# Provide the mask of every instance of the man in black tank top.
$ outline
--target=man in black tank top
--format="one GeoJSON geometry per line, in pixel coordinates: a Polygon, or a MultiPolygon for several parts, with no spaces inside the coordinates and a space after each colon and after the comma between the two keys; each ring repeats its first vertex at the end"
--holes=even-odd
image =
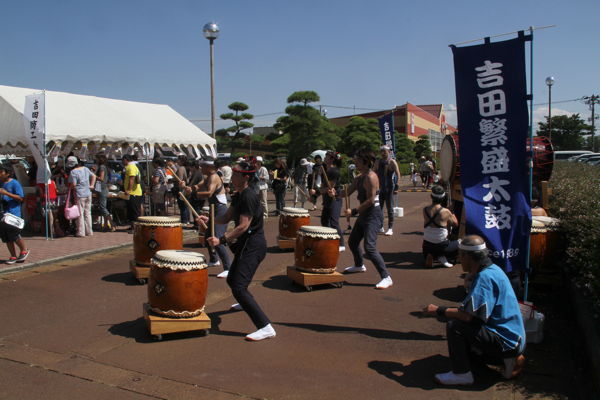
{"type": "MultiPolygon", "coordinates": [[[[346,214],[358,217],[354,225],[348,241],[348,245],[353,255],[355,265],[345,268],[344,273],[350,273],[367,272],[364,263],[365,257],[372,261],[381,277],[381,281],[375,285],[375,289],[386,289],[392,286],[393,282],[382,257],[376,248],[377,234],[383,221],[383,214],[379,206],[378,195],[379,184],[377,176],[372,169],[375,159],[374,153],[366,148],[357,152],[353,160],[361,174],[355,179],[348,189],[348,195],[358,190],[359,207],[350,210],[346,210],[346,214]],[[359,248],[359,243],[363,241],[365,254],[364,258],[359,248]]],[[[335,195],[336,191],[332,188],[329,193],[335,195]]],[[[343,189],[339,194],[342,198],[345,194],[343,189]]]]}
{"type": "Polygon", "coordinates": [[[328,189],[327,182],[329,182],[329,186],[339,193],[341,189],[339,165],[341,165],[341,160],[335,152],[331,151],[327,151],[325,158],[325,166],[322,166],[324,172],[323,176],[327,176],[327,178],[321,187],[321,191],[323,195],[323,209],[321,217],[321,224],[322,226],[336,229],[339,236],[339,252],[345,251],[343,231],[340,226],[339,219],[342,207],[342,197],[328,195],[328,189]]]}
{"type": "Polygon", "coordinates": [[[387,209],[388,219],[388,225],[387,230],[384,230],[383,224],[380,232],[384,233],[387,236],[393,236],[393,227],[394,217],[393,213],[394,201],[394,195],[396,195],[398,191],[398,185],[394,181],[394,174],[398,182],[400,179],[400,173],[397,162],[391,157],[391,150],[389,146],[384,145],[380,147],[381,153],[381,158],[376,162],[375,169],[377,173],[380,185],[380,190],[379,194],[380,206],[382,210],[387,209]]]}

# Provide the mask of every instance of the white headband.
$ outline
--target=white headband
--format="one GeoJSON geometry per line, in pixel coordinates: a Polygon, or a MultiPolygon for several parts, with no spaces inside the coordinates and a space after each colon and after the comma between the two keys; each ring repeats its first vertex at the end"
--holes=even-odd
{"type": "Polygon", "coordinates": [[[201,160],[200,163],[201,164],[213,166],[214,165],[214,161],[210,160],[201,160]]]}
{"type": "Polygon", "coordinates": [[[484,250],[487,248],[485,243],[480,244],[476,245],[466,245],[462,243],[462,240],[459,240],[459,246],[458,246],[460,250],[469,251],[479,251],[484,250]]]}
{"type": "Polygon", "coordinates": [[[446,196],[446,195],[445,191],[444,193],[440,194],[431,193],[431,196],[435,198],[442,198],[446,196]]]}

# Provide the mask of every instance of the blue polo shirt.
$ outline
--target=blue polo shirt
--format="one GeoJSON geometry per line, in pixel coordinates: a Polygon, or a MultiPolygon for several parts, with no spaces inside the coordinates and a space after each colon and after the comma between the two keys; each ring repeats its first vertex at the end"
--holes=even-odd
{"type": "Polygon", "coordinates": [[[493,263],[478,273],[472,284],[470,293],[458,309],[470,314],[484,322],[484,328],[494,333],[500,337],[503,343],[503,350],[506,351],[518,348],[519,353],[524,352],[526,337],[524,325],[518,302],[508,278],[502,269],[493,263]]]}
{"type": "MultiPolygon", "coordinates": [[[[21,217],[21,206],[22,202],[14,199],[6,195],[2,195],[2,203],[4,212],[10,213],[16,216],[21,217]]],[[[12,179],[5,183],[0,183],[0,188],[4,189],[8,192],[19,196],[24,198],[24,194],[23,189],[20,183],[16,179],[12,179]]]]}

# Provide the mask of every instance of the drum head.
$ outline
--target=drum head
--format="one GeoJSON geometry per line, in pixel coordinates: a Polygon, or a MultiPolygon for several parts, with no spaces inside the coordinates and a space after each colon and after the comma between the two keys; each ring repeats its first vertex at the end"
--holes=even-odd
{"type": "Polygon", "coordinates": [[[308,210],[301,208],[284,207],[282,210],[281,215],[297,217],[310,216],[308,210]]]}
{"type": "Polygon", "coordinates": [[[299,228],[298,234],[301,235],[319,238],[334,239],[340,239],[336,229],[327,227],[317,226],[310,226],[306,225],[299,228]]]}
{"type": "Polygon", "coordinates": [[[140,216],[135,223],[143,225],[160,226],[180,226],[181,224],[180,218],[176,217],[160,216],[140,216]]]}
{"type": "Polygon", "coordinates": [[[156,253],[152,259],[152,264],[161,267],[176,270],[180,269],[185,270],[192,270],[203,269],[207,267],[205,258],[202,254],[194,252],[181,250],[161,250],[156,253]]]}
{"type": "Polygon", "coordinates": [[[457,147],[453,135],[446,135],[443,140],[441,145],[440,156],[440,176],[443,181],[448,183],[453,181],[455,177],[456,161],[458,157],[457,152],[457,147]]]}

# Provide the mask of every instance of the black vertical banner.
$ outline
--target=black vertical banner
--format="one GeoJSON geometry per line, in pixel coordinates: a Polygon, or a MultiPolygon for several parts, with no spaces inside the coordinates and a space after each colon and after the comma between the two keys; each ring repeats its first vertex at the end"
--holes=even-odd
{"type": "Polygon", "coordinates": [[[515,39],[499,42],[459,48],[452,46],[454,59],[461,169],[461,180],[467,217],[466,224],[466,233],[480,235],[486,240],[493,262],[509,271],[525,268],[527,243],[531,225],[531,212],[528,195],[529,189],[526,143],[528,132],[528,121],[525,54],[525,37],[521,36],[515,39]]]}

